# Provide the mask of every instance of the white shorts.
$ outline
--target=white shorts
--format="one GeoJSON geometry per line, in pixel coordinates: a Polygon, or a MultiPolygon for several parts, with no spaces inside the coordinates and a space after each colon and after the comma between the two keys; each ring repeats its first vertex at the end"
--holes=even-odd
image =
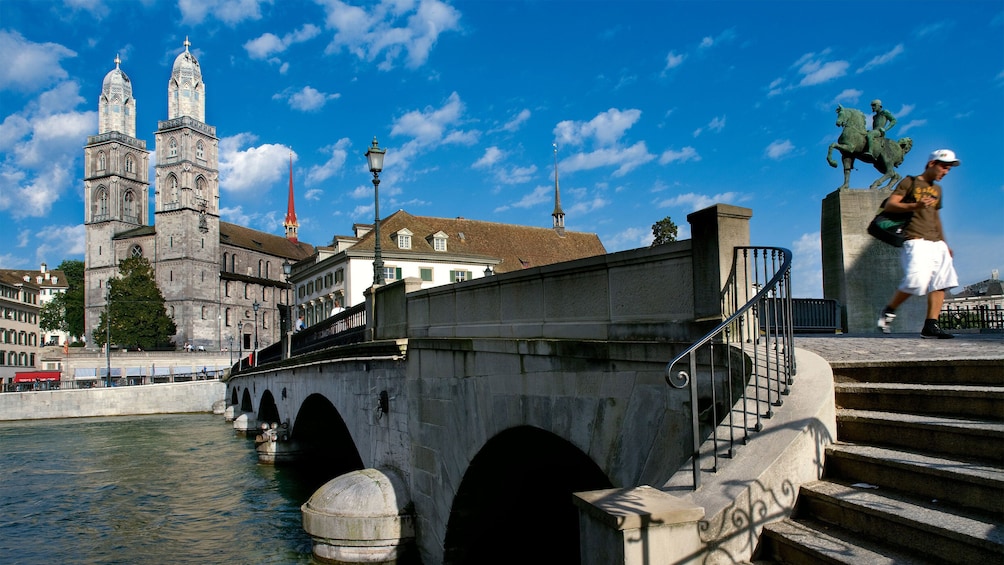
{"type": "Polygon", "coordinates": [[[932,241],[920,239],[911,239],[904,243],[901,254],[901,260],[905,275],[899,287],[900,291],[913,295],[922,296],[932,291],[945,290],[958,286],[958,280],[949,248],[944,241],[932,241]]]}

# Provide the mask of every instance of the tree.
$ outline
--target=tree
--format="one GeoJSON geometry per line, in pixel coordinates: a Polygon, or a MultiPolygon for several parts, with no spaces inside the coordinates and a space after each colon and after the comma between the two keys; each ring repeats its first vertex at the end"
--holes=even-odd
{"type": "Polygon", "coordinates": [[[40,329],[44,332],[52,332],[56,331],[67,332],[68,326],[66,321],[65,304],[66,300],[64,292],[55,295],[50,301],[43,305],[40,311],[40,329]]]}
{"type": "Polygon", "coordinates": [[[84,262],[79,260],[63,260],[57,268],[65,275],[68,289],[63,293],[55,297],[61,301],[60,305],[65,326],[61,329],[71,336],[78,337],[84,335],[85,329],[84,273],[85,267],[84,262]]]}
{"type": "Polygon", "coordinates": [[[652,244],[653,247],[675,241],[678,233],[678,227],[668,216],[652,225],[652,231],[654,238],[652,244]]]}
{"type": "Polygon", "coordinates": [[[108,320],[110,315],[110,326],[111,342],[124,346],[151,349],[172,345],[172,338],[176,332],[176,326],[165,311],[165,299],[156,284],[153,270],[148,260],[143,257],[130,257],[119,262],[120,277],[108,280],[109,307],[101,315],[98,326],[94,333],[94,340],[98,346],[104,346],[108,329],[108,320]]]}

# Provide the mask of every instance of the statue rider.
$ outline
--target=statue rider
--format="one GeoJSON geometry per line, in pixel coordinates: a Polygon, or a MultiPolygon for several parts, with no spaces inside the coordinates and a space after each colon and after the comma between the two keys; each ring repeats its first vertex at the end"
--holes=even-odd
{"type": "Polygon", "coordinates": [[[874,158],[877,154],[872,150],[875,146],[875,138],[884,138],[886,132],[894,126],[897,121],[891,112],[883,108],[881,100],[876,99],[871,102],[871,107],[874,114],[872,120],[872,129],[867,132],[867,141],[866,152],[874,158]]]}

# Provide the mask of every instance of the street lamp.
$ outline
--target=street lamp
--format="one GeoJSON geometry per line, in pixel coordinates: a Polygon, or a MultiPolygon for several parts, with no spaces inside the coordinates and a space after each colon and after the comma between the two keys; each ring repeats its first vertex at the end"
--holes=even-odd
{"type": "Polygon", "coordinates": [[[484,275],[485,277],[489,277],[493,275],[495,273],[492,269],[491,265],[487,265],[484,271],[484,275]]]}
{"type": "Polygon", "coordinates": [[[105,345],[106,355],[106,387],[111,387],[110,364],[110,304],[111,298],[110,287],[106,293],[106,341],[105,345]]]}
{"type": "Polygon", "coordinates": [[[380,183],[379,174],[382,170],[386,150],[379,147],[375,136],[371,146],[367,151],[365,155],[368,161],[369,169],[373,174],[373,180],[375,199],[375,218],[374,231],[375,235],[374,256],[374,276],[373,285],[380,285],[384,284],[384,268],[381,252],[380,227],[379,204],[378,188],[380,183]]]}
{"type": "Polygon", "coordinates": [[[239,344],[239,362],[242,366],[243,362],[243,340],[244,342],[243,335],[244,337],[243,330],[244,322],[240,320],[238,324],[239,344]]]}
{"type": "Polygon", "coordinates": [[[234,337],[235,336],[232,335],[228,336],[229,343],[228,352],[229,350],[230,360],[230,366],[232,367],[233,363],[232,348],[234,337]]]}
{"type": "Polygon", "coordinates": [[[254,356],[252,366],[258,366],[258,350],[259,346],[258,335],[258,322],[257,318],[260,307],[260,304],[256,299],[252,306],[253,308],[255,321],[254,334],[254,356]]]}
{"type": "Polygon", "coordinates": [[[287,257],[283,262],[282,267],[283,272],[287,286],[287,323],[283,337],[286,343],[286,347],[284,348],[285,358],[291,357],[291,339],[294,321],[292,317],[295,312],[291,302],[295,299],[295,295],[290,278],[292,266],[287,257]]]}

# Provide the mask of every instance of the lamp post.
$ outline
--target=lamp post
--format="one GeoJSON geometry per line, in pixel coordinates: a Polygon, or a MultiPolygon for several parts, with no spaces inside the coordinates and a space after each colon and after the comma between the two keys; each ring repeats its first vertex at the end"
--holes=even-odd
{"type": "Polygon", "coordinates": [[[373,285],[384,285],[384,268],[381,252],[380,227],[379,202],[378,188],[380,183],[379,174],[382,170],[386,150],[379,148],[376,137],[374,137],[372,144],[365,154],[368,161],[369,169],[373,174],[373,180],[375,199],[375,218],[374,231],[375,235],[374,256],[374,276],[373,285]]]}
{"type": "Polygon", "coordinates": [[[238,324],[239,346],[239,363],[242,364],[243,362],[243,340],[244,342],[243,335],[244,337],[243,330],[244,322],[240,320],[238,324]]]}
{"type": "Polygon", "coordinates": [[[294,313],[294,309],[292,305],[292,301],[295,297],[290,279],[292,266],[287,258],[282,265],[283,272],[287,286],[287,326],[284,333],[285,345],[284,350],[285,358],[291,357],[291,347],[292,333],[294,321],[292,317],[294,313]]]}
{"type": "Polygon", "coordinates": [[[254,330],[254,354],[252,366],[258,366],[258,350],[259,346],[258,335],[258,312],[261,305],[256,299],[252,306],[254,313],[254,320],[255,325],[254,330]]]}
{"type": "Polygon", "coordinates": [[[106,293],[106,341],[105,345],[106,359],[106,387],[111,387],[110,364],[110,304],[111,298],[110,289],[108,289],[106,293]]]}
{"type": "Polygon", "coordinates": [[[229,343],[228,352],[229,350],[230,360],[230,366],[233,366],[232,346],[234,338],[233,335],[229,335],[231,336],[228,336],[229,343]]]}

